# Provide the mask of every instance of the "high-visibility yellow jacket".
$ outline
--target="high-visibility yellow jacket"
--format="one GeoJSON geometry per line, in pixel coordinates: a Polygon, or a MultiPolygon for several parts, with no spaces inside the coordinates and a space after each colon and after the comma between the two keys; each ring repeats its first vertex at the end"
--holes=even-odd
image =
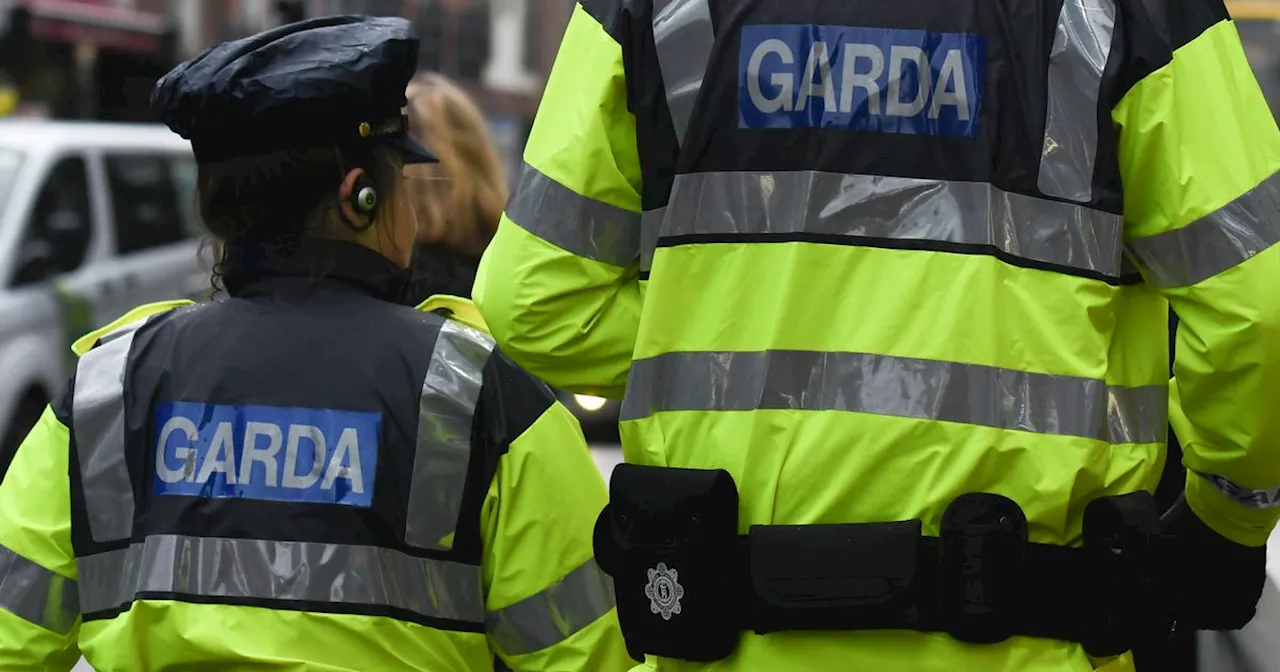
{"type": "MultiPolygon", "coordinates": [[[[1210,527],[1239,544],[1263,545],[1280,511],[1280,136],[1221,0],[822,3],[787,0],[718,3],[705,0],[582,0],[573,13],[526,149],[520,182],[482,264],[473,295],[500,345],[520,364],[557,387],[623,398],[622,439],[628,462],[730,471],[741,489],[741,525],[841,523],[919,518],[933,535],[944,509],[958,494],[984,490],[1009,496],[1026,510],[1033,542],[1078,544],[1085,504],[1098,497],[1156,487],[1169,421],[1184,443],[1190,506],[1210,527]],[[1166,330],[1170,304],[1180,317],[1175,377],[1168,380],[1166,330]]],[[[732,659],[704,666],[658,660],[661,670],[1084,670],[1091,666],[1079,645],[1026,638],[986,647],[962,645],[942,634],[857,632],[747,635],[732,659]]]]}
{"type": "MultiPolygon", "coordinates": [[[[626,670],[634,664],[625,651],[613,607],[612,590],[592,559],[590,529],[607,496],[574,417],[554,402],[528,426],[499,428],[515,432],[484,486],[478,527],[482,550],[475,567],[440,554],[419,557],[383,547],[279,540],[153,535],[115,543],[119,548],[83,557],[80,545],[98,541],[98,529],[75,522],[91,492],[70,444],[79,433],[55,405],[47,410],[21,446],[0,487],[0,670],[69,670],[82,654],[100,672],[137,672],[166,669],[367,671],[371,670],[491,670],[499,659],[512,671],[626,670]],[[101,611],[113,593],[124,606],[101,611]]],[[[181,312],[189,301],[146,305],[77,341],[73,350],[82,357],[96,345],[153,318],[181,312]]],[[[486,326],[473,306],[463,298],[435,297],[418,308],[449,315],[449,328],[482,332],[486,326]]],[[[238,504],[222,506],[207,498],[181,514],[229,532],[248,524],[235,518],[238,504]]],[[[145,520],[186,505],[143,494],[133,526],[135,537],[149,527],[145,520]]],[[[463,360],[431,364],[436,374],[481,380],[463,360]]],[[[476,426],[500,422],[504,410],[492,409],[476,426]]],[[[284,514],[275,529],[299,529],[284,514]]],[[[241,486],[252,470],[246,461],[241,465],[241,486]]],[[[111,469],[89,458],[88,470],[111,469]]],[[[386,531],[356,532],[376,539],[386,531]]],[[[385,385],[401,382],[392,374],[385,385]]]]}

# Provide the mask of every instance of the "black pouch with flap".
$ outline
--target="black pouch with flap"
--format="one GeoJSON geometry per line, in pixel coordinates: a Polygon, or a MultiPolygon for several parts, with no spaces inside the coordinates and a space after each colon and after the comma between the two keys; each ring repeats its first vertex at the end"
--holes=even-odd
{"type": "Polygon", "coordinates": [[[638,659],[647,654],[692,661],[715,661],[726,657],[734,650],[741,631],[741,608],[747,601],[742,592],[745,575],[745,549],[737,533],[738,493],[731,475],[727,471],[666,468],[619,464],[610,478],[611,501],[597,520],[594,542],[597,563],[613,578],[619,619],[630,654],[638,659]]]}

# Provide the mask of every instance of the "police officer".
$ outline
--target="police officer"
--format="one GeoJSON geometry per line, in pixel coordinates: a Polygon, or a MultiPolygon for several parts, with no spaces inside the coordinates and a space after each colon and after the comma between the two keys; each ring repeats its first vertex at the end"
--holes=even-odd
{"type": "Polygon", "coordinates": [[[632,650],[669,658],[720,662],[705,669],[1085,670],[1125,651],[1146,627],[1236,628],[1251,615],[1262,580],[1262,546],[1280,514],[1280,245],[1280,137],[1221,0],[1089,0],[838,2],[811,0],[579,0],[526,147],[520,182],[482,264],[473,295],[500,345],[531,372],[568,390],[623,398],[622,435],[627,462],[669,470],[618,467],[595,551],[615,582],[620,618],[632,650]],[[1150,498],[1165,452],[1167,416],[1185,448],[1187,506],[1162,526],[1150,498]],[[1168,380],[1163,342],[1169,303],[1181,318],[1174,379],[1168,380]],[[1158,579],[1178,606],[1127,594],[1158,579]],[[809,630],[905,630],[817,635],[809,630]]]}
{"type": "Polygon", "coordinates": [[[152,99],[165,123],[192,142],[199,167],[199,210],[221,246],[218,269],[224,300],[196,305],[178,302],[142,306],[74,344],[80,358],[73,379],[22,445],[0,489],[0,669],[69,670],[81,653],[101,672],[169,669],[484,670],[501,663],[513,670],[619,670],[628,667],[607,582],[592,558],[590,528],[606,494],[574,419],[548,389],[495,348],[474,308],[460,301],[431,312],[396,305],[416,233],[405,171],[434,157],[406,135],[401,106],[417,61],[418,39],[403,19],[344,16],[304,21],[215,47],[160,79],[152,99]]]}

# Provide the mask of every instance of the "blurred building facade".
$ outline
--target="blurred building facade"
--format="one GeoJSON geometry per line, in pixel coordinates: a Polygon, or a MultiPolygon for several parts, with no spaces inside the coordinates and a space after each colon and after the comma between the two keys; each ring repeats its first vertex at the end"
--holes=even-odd
{"type": "Polygon", "coordinates": [[[170,0],[169,13],[176,28],[178,61],[195,55],[212,44],[304,18],[347,13],[402,16],[415,22],[422,39],[419,64],[421,70],[440,72],[457,81],[484,110],[511,179],[516,177],[524,144],[546,80],[574,4],[572,0],[170,0]]]}
{"type": "Polygon", "coordinates": [[[485,111],[511,177],[519,169],[520,153],[575,0],[0,0],[0,116],[18,115],[122,121],[153,121],[147,100],[153,81],[177,63],[220,41],[241,37],[291,21],[318,16],[349,13],[404,16],[415,22],[422,37],[420,68],[445,74],[460,83],[485,111]]]}
{"type": "Polygon", "coordinates": [[[0,114],[119,120],[140,120],[150,117],[144,106],[136,103],[145,99],[153,81],[173,64],[175,35],[164,0],[0,0],[0,114]]]}

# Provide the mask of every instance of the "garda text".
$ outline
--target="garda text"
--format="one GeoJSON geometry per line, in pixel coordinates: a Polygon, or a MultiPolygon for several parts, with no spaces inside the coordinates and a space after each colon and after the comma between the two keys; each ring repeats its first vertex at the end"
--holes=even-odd
{"type": "Polygon", "coordinates": [[[739,62],[739,127],[744,128],[820,128],[972,138],[978,135],[985,74],[986,38],[979,35],[912,30],[808,25],[748,25],[743,28],[739,62]]]}
{"type": "Polygon", "coordinates": [[[174,401],[156,407],[154,494],[338,504],[365,508],[371,504],[377,462],[381,414],[325,409],[222,405],[174,401]]]}

